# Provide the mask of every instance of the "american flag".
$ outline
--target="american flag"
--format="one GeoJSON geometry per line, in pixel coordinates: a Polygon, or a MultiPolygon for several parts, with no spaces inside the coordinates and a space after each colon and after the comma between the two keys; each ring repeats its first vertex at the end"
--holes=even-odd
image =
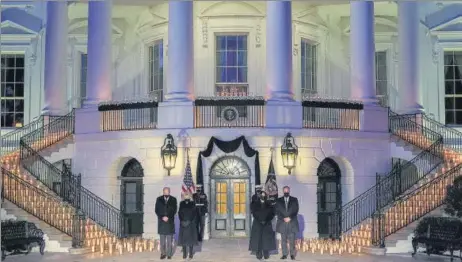
{"type": "Polygon", "coordinates": [[[186,169],[185,167],[185,173],[182,186],[182,194],[188,193],[192,194],[196,193],[196,188],[193,181],[189,157],[187,159],[186,169]]]}

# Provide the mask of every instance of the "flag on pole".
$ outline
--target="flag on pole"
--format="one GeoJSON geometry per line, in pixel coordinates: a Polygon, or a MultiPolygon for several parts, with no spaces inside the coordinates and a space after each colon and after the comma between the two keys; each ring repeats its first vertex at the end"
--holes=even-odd
{"type": "Polygon", "coordinates": [[[268,200],[274,204],[278,197],[278,188],[276,180],[276,176],[273,163],[272,158],[271,159],[269,166],[267,177],[265,185],[265,190],[268,195],[268,200]]]}
{"type": "Polygon", "coordinates": [[[184,193],[188,193],[192,194],[196,193],[196,188],[193,181],[190,163],[189,158],[189,154],[187,157],[187,161],[185,171],[185,173],[182,186],[182,195],[186,194],[184,193]]]}

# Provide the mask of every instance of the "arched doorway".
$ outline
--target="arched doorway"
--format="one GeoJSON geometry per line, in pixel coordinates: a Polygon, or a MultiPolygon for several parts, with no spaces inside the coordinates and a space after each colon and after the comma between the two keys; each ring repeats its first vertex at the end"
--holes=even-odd
{"type": "Polygon", "coordinates": [[[250,189],[249,191],[250,170],[246,162],[239,157],[231,156],[227,156],[219,158],[215,162],[210,169],[211,221],[211,237],[243,237],[248,236],[250,228],[250,214],[249,209],[250,189]]]}
{"type": "Polygon", "coordinates": [[[336,211],[340,211],[342,206],[341,199],[341,185],[340,181],[341,175],[340,169],[337,163],[330,158],[326,158],[321,163],[317,170],[318,181],[317,190],[318,204],[317,208],[318,212],[318,233],[320,238],[334,238],[339,236],[341,229],[341,212],[333,212],[336,211]]]}
{"type": "Polygon", "coordinates": [[[144,213],[143,209],[144,203],[144,195],[143,191],[144,187],[143,181],[144,173],[141,164],[135,159],[130,159],[124,166],[121,173],[121,210],[124,216],[124,230],[127,236],[141,236],[144,231],[143,227],[144,219],[144,213]]]}

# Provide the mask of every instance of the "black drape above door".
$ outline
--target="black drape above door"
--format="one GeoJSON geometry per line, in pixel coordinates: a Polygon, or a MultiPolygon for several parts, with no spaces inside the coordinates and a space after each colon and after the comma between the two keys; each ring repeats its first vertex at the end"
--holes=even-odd
{"type": "Polygon", "coordinates": [[[255,183],[256,185],[260,185],[260,173],[259,156],[259,152],[250,147],[249,143],[244,136],[243,136],[231,141],[223,141],[218,139],[214,137],[211,137],[206,149],[198,154],[198,159],[196,173],[196,183],[202,185],[204,181],[203,175],[204,177],[202,166],[202,157],[209,157],[213,151],[213,147],[216,146],[221,150],[226,153],[230,153],[234,152],[239,148],[241,144],[243,144],[244,152],[247,157],[255,157],[255,165],[254,169],[255,183]]]}

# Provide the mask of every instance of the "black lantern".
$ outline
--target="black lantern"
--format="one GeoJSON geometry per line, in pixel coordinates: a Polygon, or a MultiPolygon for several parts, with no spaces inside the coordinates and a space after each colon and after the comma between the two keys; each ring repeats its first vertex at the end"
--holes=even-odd
{"type": "Polygon", "coordinates": [[[161,149],[161,154],[162,158],[163,166],[168,172],[168,176],[170,176],[170,169],[171,171],[175,167],[177,155],[177,147],[175,146],[173,136],[170,134],[168,134],[164,141],[164,144],[161,149]]]}
{"type": "Polygon", "coordinates": [[[283,166],[288,169],[288,174],[290,175],[291,174],[291,170],[295,167],[298,154],[298,148],[296,144],[295,143],[294,139],[291,134],[292,133],[288,133],[284,139],[283,143],[281,147],[281,154],[282,158],[283,166]]]}

